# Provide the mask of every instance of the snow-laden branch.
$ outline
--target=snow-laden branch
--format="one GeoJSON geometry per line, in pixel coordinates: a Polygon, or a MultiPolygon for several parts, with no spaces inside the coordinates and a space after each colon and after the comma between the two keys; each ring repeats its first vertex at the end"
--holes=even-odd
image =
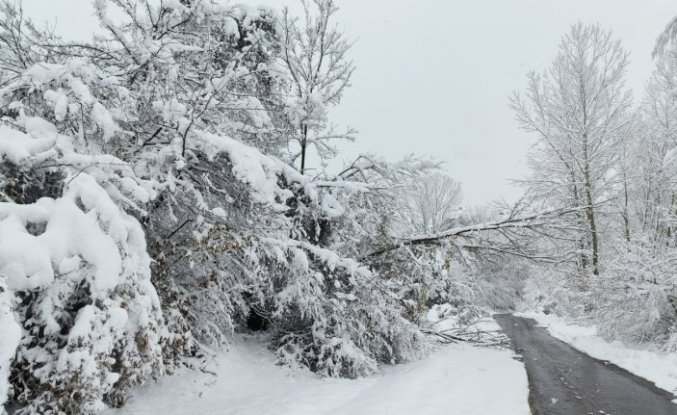
{"type": "Polygon", "coordinates": [[[583,211],[589,207],[585,206],[580,206],[571,208],[559,208],[541,211],[534,213],[521,216],[510,215],[509,217],[493,221],[469,225],[454,227],[437,233],[400,238],[400,242],[391,245],[368,254],[364,258],[378,256],[399,248],[405,246],[436,244],[445,240],[457,237],[465,236],[479,232],[496,231],[519,228],[528,229],[548,226],[560,218],[564,216],[583,211]]]}

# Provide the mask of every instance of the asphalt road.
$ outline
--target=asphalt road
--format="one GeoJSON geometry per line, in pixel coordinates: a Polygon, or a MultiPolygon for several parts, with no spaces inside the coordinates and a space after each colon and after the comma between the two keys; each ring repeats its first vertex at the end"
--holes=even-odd
{"type": "Polygon", "coordinates": [[[651,383],[607,362],[595,359],[550,336],[544,328],[538,327],[534,320],[504,314],[495,316],[497,322],[511,339],[516,352],[522,356],[528,375],[530,387],[529,401],[534,415],[677,415],[677,405],[671,402],[675,397],[670,393],[656,387],[651,383]]]}

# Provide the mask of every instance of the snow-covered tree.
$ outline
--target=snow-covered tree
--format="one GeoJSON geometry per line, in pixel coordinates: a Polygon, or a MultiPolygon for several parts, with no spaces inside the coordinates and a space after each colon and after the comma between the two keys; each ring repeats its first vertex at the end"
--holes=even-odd
{"type": "Polygon", "coordinates": [[[677,146],[675,125],[677,113],[676,98],[674,92],[677,79],[675,45],[669,42],[661,46],[659,39],[660,54],[656,55],[656,68],[646,85],[645,96],[639,110],[639,128],[634,129],[624,145],[626,166],[622,166],[624,187],[623,200],[627,209],[624,218],[626,226],[625,243],[619,244],[609,266],[610,275],[605,276],[598,291],[605,300],[597,315],[601,333],[610,338],[633,342],[652,342],[674,347],[677,330],[677,287],[671,270],[675,262],[676,191],[672,178],[676,174],[674,156],[677,146]]]}
{"type": "MultiPolygon", "coordinates": [[[[0,321],[9,336],[0,353],[0,390],[2,398],[25,413],[96,413],[105,405],[122,406],[132,387],[170,371],[187,356],[203,356],[227,340],[233,332],[255,326],[270,330],[271,345],[282,363],[305,365],[323,375],[355,377],[375,372],[379,364],[404,361],[418,356],[428,343],[415,324],[405,318],[397,291],[361,258],[387,189],[426,168],[427,163],[357,163],[337,177],[324,174],[313,181],[284,161],[288,139],[287,116],[299,110],[298,102],[288,102],[288,79],[275,64],[287,46],[272,10],[223,5],[212,1],[169,2],[112,0],[93,3],[103,33],[88,43],[70,43],[32,27],[10,3],[5,3],[0,38],[9,44],[0,63],[0,155],[1,226],[6,229],[0,237],[0,321]],[[59,232],[68,237],[60,245],[54,242],[59,232]]],[[[344,85],[326,100],[322,105],[336,104],[344,85]]],[[[336,85],[314,90],[328,94],[336,85]]]]}
{"type": "Polygon", "coordinates": [[[421,177],[416,177],[412,180],[411,184],[403,189],[398,207],[400,219],[404,222],[409,234],[415,233],[420,234],[432,233],[452,227],[455,219],[461,213],[460,206],[462,199],[462,193],[460,183],[442,174],[437,173],[421,177]]]}
{"type": "Polygon", "coordinates": [[[287,7],[283,10],[281,19],[282,57],[289,79],[292,102],[288,111],[288,121],[295,130],[290,137],[299,147],[294,149],[293,160],[299,160],[299,169],[302,174],[306,171],[308,151],[313,148],[322,160],[333,156],[337,153],[332,141],[339,139],[354,140],[355,131],[349,128],[342,133],[328,120],[328,110],[339,103],[345,90],[349,86],[355,68],[348,55],[351,45],[334,21],[338,8],[334,0],[303,0],[304,14],[302,18],[293,17],[287,7]]]}
{"type": "Polygon", "coordinates": [[[635,110],[630,110],[630,98],[622,83],[628,58],[619,43],[611,40],[611,35],[594,27],[575,26],[563,42],[558,58],[548,72],[539,76],[532,73],[526,97],[515,96],[512,103],[522,127],[537,134],[539,138],[532,163],[534,176],[527,181],[529,202],[582,208],[580,216],[569,216],[569,230],[535,236],[529,233],[526,240],[543,252],[545,247],[561,247],[555,267],[538,265],[537,280],[530,283],[530,300],[550,311],[594,320],[601,334],[608,338],[631,342],[650,342],[674,350],[677,328],[677,296],[675,280],[671,271],[675,261],[676,191],[672,178],[675,173],[674,155],[677,144],[675,132],[677,70],[674,37],[676,27],[673,20],[659,38],[655,50],[656,68],[648,81],[641,105],[635,110]],[[580,278],[583,264],[599,270],[597,278],[580,278]],[[568,268],[560,264],[577,264],[576,278],[561,278],[568,268]],[[603,241],[604,255],[598,255],[603,241]]]}
{"type": "Polygon", "coordinates": [[[628,110],[631,104],[631,97],[624,85],[624,78],[628,63],[628,56],[618,40],[614,40],[611,33],[603,30],[598,26],[588,26],[578,23],[563,37],[556,60],[546,72],[539,74],[534,72],[529,75],[529,83],[525,95],[515,94],[511,103],[521,127],[537,136],[538,140],[530,159],[534,175],[528,182],[528,190],[550,206],[586,206],[579,220],[571,226],[586,228],[574,249],[578,254],[579,269],[588,269],[595,275],[599,274],[602,232],[601,225],[601,209],[604,202],[612,197],[617,183],[615,175],[618,145],[629,122],[628,110]]]}

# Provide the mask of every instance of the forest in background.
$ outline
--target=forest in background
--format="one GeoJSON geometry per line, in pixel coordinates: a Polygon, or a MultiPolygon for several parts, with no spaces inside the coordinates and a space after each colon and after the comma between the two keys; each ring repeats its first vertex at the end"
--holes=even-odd
{"type": "Polygon", "coordinates": [[[607,337],[677,350],[677,282],[674,277],[677,200],[673,179],[677,144],[674,131],[677,21],[673,21],[659,39],[655,54],[657,68],[636,104],[622,82],[629,57],[612,35],[596,26],[574,25],[564,39],[551,69],[530,75],[527,90],[510,100],[521,126],[538,138],[531,157],[534,175],[524,180],[525,197],[513,206],[493,206],[470,212],[461,209],[461,187],[431,159],[411,157],[394,162],[364,153],[339,172],[326,171],[324,161],[337,155],[336,140],[357,140],[356,130],[331,123],[330,114],[346,92],[356,65],[350,60],[351,39],[338,28],[333,0],[305,2],[305,13],[297,18],[287,11],[232,5],[210,0],[96,0],[93,5],[101,30],[88,42],[70,42],[30,22],[17,2],[3,1],[0,7],[0,356],[0,404],[20,414],[49,413],[96,414],[108,406],[121,407],[135,387],[188,366],[197,369],[236,333],[259,330],[280,364],[304,366],[324,376],[357,377],[374,374],[380,366],[420,359],[434,345],[425,320],[430,311],[455,318],[461,326],[493,309],[530,307],[597,322],[607,337]]]}

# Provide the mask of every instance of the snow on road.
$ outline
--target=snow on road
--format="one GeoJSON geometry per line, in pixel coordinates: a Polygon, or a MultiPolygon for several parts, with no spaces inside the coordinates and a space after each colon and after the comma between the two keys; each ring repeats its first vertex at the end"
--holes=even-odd
{"type": "Polygon", "coordinates": [[[142,415],[150,414],[173,415],[197,414],[262,415],[332,415],[347,414],[392,415],[407,414],[430,415],[434,414],[455,415],[528,415],[528,383],[523,364],[513,359],[510,351],[475,347],[465,344],[460,344],[441,347],[424,360],[386,368],[382,374],[358,380],[338,379],[321,379],[308,372],[275,366],[272,354],[258,343],[251,340],[241,340],[234,344],[215,361],[214,375],[188,370],[164,379],[157,385],[149,385],[138,391],[124,409],[108,411],[108,415],[142,415]]]}
{"type": "Polygon", "coordinates": [[[518,313],[519,316],[533,319],[548,330],[551,335],[569,344],[575,348],[597,359],[608,361],[638,376],[653,382],[660,388],[677,395],[677,353],[663,353],[656,351],[627,346],[618,341],[608,342],[599,336],[595,327],[591,326],[584,327],[571,324],[558,316],[530,312],[528,313],[518,313]]]}

